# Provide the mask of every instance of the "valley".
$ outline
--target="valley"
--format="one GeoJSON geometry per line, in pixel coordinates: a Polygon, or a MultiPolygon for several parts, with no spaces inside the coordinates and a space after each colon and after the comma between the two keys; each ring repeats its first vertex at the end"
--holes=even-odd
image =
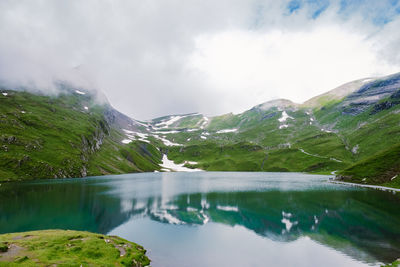
{"type": "Polygon", "coordinates": [[[384,184],[398,187],[399,162],[400,124],[400,73],[384,77],[362,79],[348,83],[300,104],[283,99],[275,100],[260,104],[240,114],[230,113],[218,116],[207,116],[199,113],[170,115],[146,121],[135,120],[115,110],[107,101],[100,104],[97,93],[59,83],[60,93],[56,96],[49,96],[20,91],[1,89],[1,122],[0,179],[6,181],[21,179],[79,177],[136,172],[163,171],[174,171],[174,168],[163,168],[163,158],[183,168],[217,171],[303,172],[325,174],[335,173],[340,180],[370,184],[384,184]]]}

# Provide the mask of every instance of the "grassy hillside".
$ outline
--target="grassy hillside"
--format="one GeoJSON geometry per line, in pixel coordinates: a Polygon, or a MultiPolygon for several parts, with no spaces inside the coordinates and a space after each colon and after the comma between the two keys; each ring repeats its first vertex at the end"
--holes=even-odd
{"type": "Polygon", "coordinates": [[[108,236],[86,232],[63,230],[46,230],[40,231],[6,234],[0,235],[0,266],[100,266],[146,266],[150,264],[150,260],[145,255],[146,251],[140,246],[134,243],[115,236],[108,236]]]}
{"type": "Polygon", "coordinates": [[[400,144],[394,147],[379,153],[359,162],[352,166],[338,173],[340,179],[345,181],[349,181],[368,184],[382,184],[388,186],[400,188],[400,144]]]}
{"type": "Polygon", "coordinates": [[[183,146],[166,147],[169,157],[179,163],[186,161],[193,161],[198,162],[197,167],[207,170],[250,171],[297,171],[327,173],[345,168],[354,162],[353,154],[347,149],[345,144],[338,134],[331,132],[323,131],[307,108],[288,107],[284,111],[279,107],[270,107],[266,110],[255,108],[238,115],[230,114],[211,118],[209,123],[204,129],[198,128],[189,130],[176,127],[169,127],[170,133],[166,134],[166,138],[183,146]],[[284,112],[289,117],[284,122],[282,118],[284,112]]]}
{"type": "MultiPolygon", "coordinates": [[[[181,145],[172,148],[164,147],[169,157],[177,162],[194,161],[199,164],[193,166],[208,170],[285,171],[298,171],[322,173],[330,173],[343,170],[378,153],[400,144],[400,73],[378,79],[364,79],[348,83],[299,105],[286,100],[277,100],[264,103],[240,114],[227,114],[220,116],[206,118],[199,114],[161,117],[153,121],[153,126],[163,126],[157,131],[163,131],[164,138],[181,145]]],[[[373,183],[383,183],[378,178],[373,183]]]]}
{"type": "Polygon", "coordinates": [[[68,91],[61,93],[57,96],[47,96],[9,90],[1,90],[0,103],[0,180],[77,177],[92,175],[146,171],[158,169],[158,164],[161,156],[157,149],[149,144],[138,141],[125,145],[120,142],[125,137],[120,131],[114,128],[112,124],[104,114],[111,108],[108,104],[97,104],[94,100],[95,96],[88,93],[84,95],[68,91]]]}
{"type": "MultiPolygon", "coordinates": [[[[70,177],[159,170],[163,152],[176,163],[193,162],[190,166],[212,171],[295,171],[327,174],[347,170],[366,160],[400,144],[400,73],[378,79],[364,79],[346,84],[299,105],[284,99],[266,102],[240,114],[229,113],[221,116],[209,117],[197,113],[165,116],[146,122],[138,122],[120,113],[107,104],[99,104],[93,100],[97,97],[89,92],[82,92],[64,85],[59,96],[51,97],[7,90],[0,90],[0,176],[0,180],[70,177]]],[[[394,173],[383,165],[372,164],[367,179],[372,183],[387,183],[379,173],[381,169],[394,173]]],[[[346,175],[348,180],[359,182],[357,175],[346,175]]],[[[383,154],[382,159],[390,155],[383,154]]]]}

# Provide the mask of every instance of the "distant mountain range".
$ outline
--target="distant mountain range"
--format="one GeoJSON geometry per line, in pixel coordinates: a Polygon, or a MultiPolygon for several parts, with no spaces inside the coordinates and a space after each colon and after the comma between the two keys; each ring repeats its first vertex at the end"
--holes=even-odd
{"type": "Polygon", "coordinates": [[[240,114],[227,114],[210,118],[198,113],[165,116],[148,121],[139,121],[125,116],[106,103],[98,104],[96,93],[59,83],[60,91],[59,96],[48,96],[1,88],[0,93],[0,180],[70,177],[148,171],[167,171],[171,169],[162,164],[163,154],[167,154],[169,159],[188,168],[198,168],[211,171],[282,171],[338,174],[338,178],[362,183],[383,184],[396,187],[400,186],[397,176],[400,172],[400,73],[384,77],[362,79],[348,83],[300,104],[283,99],[266,102],[240,114]]]}

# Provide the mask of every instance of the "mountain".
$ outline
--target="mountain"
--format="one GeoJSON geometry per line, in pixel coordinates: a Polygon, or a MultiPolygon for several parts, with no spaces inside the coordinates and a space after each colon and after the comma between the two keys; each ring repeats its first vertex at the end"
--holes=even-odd
{"type": "MultiPolygon", "coordinates": [[[[362,79],[348,83],[300,104],[284,99],[275,100],[260,104],[240,114],[231,113],[210,117],[197,113],[168,115],[148,121],[138,121],[121,114],[107,103],[99,104],[95,93],[63,85],[58,96],[47,96],[18,91],[2,89],[0,113],[1,150],[0,177],[4,179],[57,177],[76,177],[114,173],[171,170],[165,164],[163,154],[181,166],[212,171],[286,171],[320,173],[339,173],[341,178],[352,181],[358,179],[354,171],[360,170],[357,164],[376,158],[384,161],[387,150],[400,144],[400,73],[384,77],[362,79]]],[[[378,179],[360,179],[364,183],[387,183],[391,177],[386,174],[378,179]]],[[[399,171],[388,166],[391,174],[399,171]]]]}
{"type": "Polygon", "coordinates": [[[128,129],[133,131],[142,127],[135,121],[113,109],[108,103],[98,104],[96,93],[74,88],[60,83],[58,96],[49,96],[20,91],[0,89],[0,180],[77,177],[107,174],[159,170],[161,154],[153,145],[138,141],[126,145],[120,142],[127,137],[121,129],[128,129]]]}
{"type": "Polygon", "coordinates": [[[366,78],[347,83],[327,92],[312,98],[303,103],[303,106],[308,107],[316,108],[317,107],[321,107],[331,102],[338,101],[342,100],[344,98],[350,94],[361,88],[363,85],[376,79],[377,78],[366,78]]]}
{"type": "Polygon", "coordinates": [[[171,142],[181,145],[168,148],[168,156],[178,163],[189,162],[198,162],[190,166],[210,170],[259,171],[289,171],[329,173],[346,169],[357,163],[400,143],[400,97],[400,73],[384,77],[363,79],[344,84],[326,93],[311,99],[302,104],[297,104],[283,99],[266,102],[240,114],[229,114],[213,117],[207,117],[201,114],[171,115],[150,121],[151,129],[171,142]]]}

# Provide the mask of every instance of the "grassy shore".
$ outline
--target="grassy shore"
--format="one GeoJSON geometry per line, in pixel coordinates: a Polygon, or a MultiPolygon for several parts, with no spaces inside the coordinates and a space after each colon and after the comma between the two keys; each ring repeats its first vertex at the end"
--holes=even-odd
{"type": "Polygon", "coordinates": [[[400,266],[400,259],[398,260],[397,260],[394,262],[390,264],[383,266],[384,267],[396,267],[400,266]]]}
{"type": "Polygon", "coordinates": [[[384,151],[374,155],[362,161],[361,161],[346,169],[338,172],[337,178],[343,181],[348,182],[364,184],[377,185],[395,188],[400,188],[400,145],[397,145],[384,151]]]}
{"type": "Polygon", "coordinates": [[[37,231],[18,233],[13,233],[0,235],[0,266],[103,266],[146,266],[150,264],[150,260],[145,255],[146,251],[139,245],[115,236],[108,236],[86,232],[65,230],[44,230],[42,231],[37,231]]]}

